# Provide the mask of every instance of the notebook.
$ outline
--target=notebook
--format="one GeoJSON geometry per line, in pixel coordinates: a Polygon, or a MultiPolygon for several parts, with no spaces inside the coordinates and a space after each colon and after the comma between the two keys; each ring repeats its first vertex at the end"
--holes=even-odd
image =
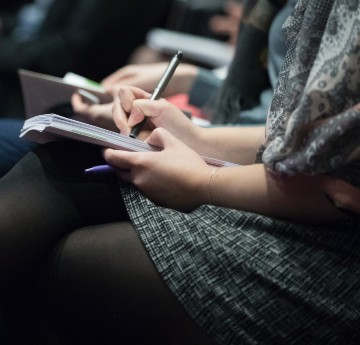
{"type": "MultiPolygon", "coordinates": [[[[69,139],[85,142],[115,149],[119,149],[128,151],[143,152],[152,152],[160,150],[140,140],[131,138],[127,136],[108,130],[72,119],[55,114],[45,114],[35,116],[25,121],[19,136],[38,143],[44,143],[56,140],[69,139]]],[[[203,156],[206,163],[216,166],[237,166],[237,164],[203,156]]]]}
{"type": "Polygon", "coordinates": [[[86,91],[100,103],[107,103],[112,101],[111,96],[105,92],[104,88],[99,84],[77,74],[69,72],[62,78],[21,69],[17,71],[18,73],[22,90],[25,108],[25,114],[26,118],[45,113],[60,113],[64,116],[68,111],[71,115],[71,108],[70,101],[72,94],[79,91],[86,91]]]}

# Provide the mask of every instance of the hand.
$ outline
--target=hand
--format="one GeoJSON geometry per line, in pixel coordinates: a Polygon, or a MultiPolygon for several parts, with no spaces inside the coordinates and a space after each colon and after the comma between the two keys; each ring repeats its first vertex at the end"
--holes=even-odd
{"type": "Polygon", "coordinates": [[[211,18],[209,22],[209,26],[211,30],[215,33],[220,34],[224,34],[229,36],[229,43],[235,46],[237,39],[239,25],[243,15],[243,5],[238,3],[234,1],[227,1],[224,6],[225,15],[216,15],[211,18]]]}
{"type": "Polygon", "coordinates": [[[157,204],[161,206],[172,208],[184,212],[189,212],[208,201],[208,180],[212,170],[198,154],[172,135],[166,130],[162,128],[157,128],[151,134],[145,142],[157,147],[161,150],[157,152],[131,152],[109,149],[104,149],[104,158],[111,165],[120,169],[118,174],[120,178],[135,185],[143,194],[157,204]]]}
{"type": "Polygon", "coordinates": [[[76,93],[72,95],[71,101],[74,112],[74,119],[91,124],[107,129],[114,131],[118,131],[118,130],[113,120],[112,112],[113,106],[113,102],[105,104],[91,104],[84,102],[80,94],[76,93]]]}
{"type": "MultiPolygon", "coordinates": [[[[125,86],[135,86],[147,91],[152,92],[163,74],[167,67],[168,63],[155,63],[151,64],[140,64],[128,65],[118,70],[107,77],[102,82],[103,87],[109,92],[113,94],[117,93],[120,87],[125,86]]],[[[180,93],[188,93],[195,78],[198,72],[198,68],[189,64],[180,64],[177,68],[169,84],[163,92],[163,96],[166,97],[180,93]]]]}
{"type": "Polygon", "coordinates": [[[136,87],[122,87],[119,91],[118,95],[115,96],[114,101],[113,115],[114,121],[122,134],[129,135],[131,128],[140,122],[146,117],[148,122],[140,134],[139,139],[143,139],[147,137],[154,128],[159,127],[165,128],[182,141],[191,146],[192,141],[196,140],[199,136],[200,127],[194,125],[188,117],[174,105],[168,102],[164,99],[156,100],[149,100],[150,94],[136,87]]]}

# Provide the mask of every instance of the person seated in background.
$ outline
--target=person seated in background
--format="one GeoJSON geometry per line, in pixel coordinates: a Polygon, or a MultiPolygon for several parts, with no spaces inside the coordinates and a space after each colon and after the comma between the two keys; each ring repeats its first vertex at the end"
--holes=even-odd
{"type": "MultiPolygon", "coordinates": [[[[239,24],[242,18],[244,6],[242,0],[222,0],[206,2],[200,0],[188,2],[174,1],[174,5],[167,22],[164,28],[170,32],[179,33],[196,37],[201,37],[216,41],[228,42],[230,46],[236,46],[239,24]]],[[[151,43],[147,41],[145,44],[139,47],[134,51],[129,60],[129,64],[147,64],[167,61],[170,55],[168,50],[165,52],[153,47],[151,43]]],[[[185,61],[202,66],[213,67],[205,60],[193,60],[187,56],[185,61]]],[[[166,36],[161,38],[166,40],[166,36]]],[[[188,36],[179,36],[183,38],[188,36]]]]}
{"type": "MultiPolygon", "coordinates": [[[[359,136],[360,118],[360,33],[357,25],[360,14],[360,3],[337,0],[301,0],[285,24],[288,47],[265,126],[203,128],[195,125],[175,106],[164,99],[149,100],[150,93],[136,87],[121,87],[114,101],[113,116],[120,131],[125,135],[146,116],[147,124],[139,137],[160,150],[153,152],[128,152],[71,141],[59,141],[40,146],[21,160],[0,182],[0,257],[1,287],[5,322],[8,308],[15,314],[32,319],[32,342],[40,345],[48,343],[39,330],[42,321],[49,323],[61,338],[56,344],[216,344],[220,345],[257,344],[297,345],[302,344],[340,344],[357,345],[359,341],[360,295],[360,170],[359,136]],[[116,173],[100,175],[83,174],[85,168],[105,162],[116,168],[116,173]],[[202,155],[241,164],[233,167],[216,167],[205,164],[202,155]],[[25,294],[30,299],[31,313],[16,313],[19,302],[14,303],[25,294]]],[[[15,335],[27,335],[20,323],[14,323],[15,335]]]]}
{"type": "Polygon", "coordinates": [[[62,77],[69,71],[83,75],[94,80],[99,80],[108,75],[117,68],[125,65],[134,49],[144,42],[146,33],[152,28],[163,25],[171,8],[171,0],[128,1],[120,0],[35,0],[20,8],[15,25],[11,31],[6,34],[0,36],[0,89],[2,93],[0,101],[0,114],[7,117],[24,118],[24,112],[17,70],[21,68],[56,76],[62,77]],[[118,45],[112,45],[115,40],[118,45]]]}
{"type": "MultiPolygon", "coordinates": [[[[230,12],[226,18],[221,17],[221,24],[217,24],[219,31],[228,22],[232,40],[237,36],[234,32],[233,25],[237,23],[240,34],[233,60],[230,66],[230,75],[224,79],[212,71],[190,64],[182,63],[179,67],[164,94],[165,98],[180,94],[187,94],[186,104],[175,104],[186,106],[191,106],[197,114],[208,119],[211,123],[244,124],[264,123],[265,119],[264,115],[267,111],[275,83],[286,52],[284,35],[281,28],[286,18],[292,11],[297,1],[265,1],[253,2],[245,12],[243,22],[239,13],[239,4],[233,3],[231,8],[237,8],[238,16],[230,12]],[[207,111],[210,106],[217,115],[223,114],[223,119],[215,118],[207,111]],[[262,103],[262,91],[267,95],[266,102],[262,103]],[[213,105],[214,98],[218,104],[213,105]]],[[[132,85],[140,87],[147,91],[151,92],[165,67],[166,62],[155,64],[129,65],[119,69],[102,81],[103,86],[110,92],[115,93],[118,87],[125,85],[132,85]]],[[[220,18],[212,18],[218,22],[220,18]]],[[[170,100],[176,102],[176,98],[170,100]]]]}
{"type": "MultiPolygon", "coordinates": [[[[268,21],[263,23],[262,30],[254,30],[252,25],[240,24],[242,32],[238,41],[236,54],[231,69],[231,74],[225,81],[208,70],[186,63],[180,64],[168,86],[164,91],[163,96],[182,108],[191,111],[199,124],[199,118],[209,120],[205,113],[209,108],[206,103],[213,99],[218,99],[228,93],[236,100],[226,101],[235,108],[231,109],[232,119],[237,118],[234,124],[262,124],[264,120],[268,105],[264,103],[256,109],[256,113],[247,114],[244,109],[239,109],[240,99],[245,99],[242,95],[245,90],[249,106],[259,103],[259,94],[267,85],[267,78],[264,74],[263,58],[262,53],[267,43],[267,32],[271,27],[269,41],[269,64],[274,72],[269,76],[273,86],[276,80],[275,75],[280,68],[285,54],[285,48],[283,35],[281,27],[286,17],[294,8],[296,0],[291,0],[285,5],[279,5],[269,8],[262,5],[255,7],[254,12],[248,11],[247,15],[250,19],[253,13],[257,14],[263,11],[267,15],[268,21]],[[241,75],[245,67],[253,66],[254,78],[248,72],[246,76],[252,80],[258,78],[262,86],[253,89],[251,96],[246,87],[248,83],[243,78],[238,80],[234,76],[241,75]],[[261,49],[261,42],[253,40],[255,35],[261,38],[264,45],[261,49]],[[173,95],[186,95],[183,101],[173,95]],[[258,42],[255,48],[251,46],[254,42],[258,42]],[[244,53],[248,53],[251,57],[248,59],[244,53]],[[241,87],[235,85],[241,80],[241,87]],[[249,32],[251,39],[245,37],[249,32]],[[256,48],[255,53],[250,51],[256,48]],[[240,38],[245,35],[244,39],[240,38]]],[[[102,84],[109,93],[116,94],[119,87],[126,85],[135,85],[151,93],[168,63],[155,63],[157,64],[129,65],[121,68],[102,80],[102,84]]],[[[35,145],[17,137],[22,126],[22,121],[0,120],[0,158],[0,176],[4,175],[19,159],[35,145]]],[[[82,100],[80,95],[75,94],[72,99],[72,103],[77,119],[114,130],[111,112],[112,105],[90,105],[82,100]]],[[[225,109],[229,113],[228,105],[217,104],[217,114],[223,113],[225,109]]],[[[224,117],[223,123],[230,123],[229,119],[224,117]]],[[[249,22],[254,23],[255,19],[249,22]]],[[[262,19],[266,18],[265,14],[262,19]]]]}

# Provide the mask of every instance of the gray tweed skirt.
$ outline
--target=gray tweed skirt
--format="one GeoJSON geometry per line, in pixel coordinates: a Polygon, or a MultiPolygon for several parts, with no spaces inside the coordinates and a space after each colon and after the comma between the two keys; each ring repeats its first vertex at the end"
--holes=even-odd
{"type": "Polygon", "coordinates": [[[156,206],[131,186],[122,183],[122,194],[131,219],[158,270],[169,287],[191,317],[220,344],[228,345],[251,344],[360,344],[360,226],[355,222],[318,226],[304,226],[245,212],[210,206],[203,206],[188,214],[156,206]]]}

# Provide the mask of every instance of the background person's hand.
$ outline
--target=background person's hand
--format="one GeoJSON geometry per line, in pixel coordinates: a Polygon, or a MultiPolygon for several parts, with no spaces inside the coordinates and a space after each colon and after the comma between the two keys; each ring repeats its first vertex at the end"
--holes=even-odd
{"type": "Polygon", "coordinates": [[[71,103],[73,108],[74,114],[73,118],[77,120],[101,127],[107,129],[118,132],[118,130],[114,122],[112,114],[113,102],[104,104],[89,104],[88,102],[84,101],[81,95],[77,93],[73,93],[71,100],[71,103]]]}
{"type": "MultiPolygon", "coordinates": [[[[117,93],[120,87],[125,86],[133,86],[138,87],[148,92],[152,93],[157,84],[168,66],[168,63],[164,62],[148,64],[138,64],[128,65],[119,69],[101,81],[103,87],[109,92],[113,94],[117,93]]],[[[180,64],[177,68],[171,80],[163,92],[163,96],[165,97],[180,93],[188,93],[195,78],[198,72],[198,67],[188,64],[180,64]]]]}

